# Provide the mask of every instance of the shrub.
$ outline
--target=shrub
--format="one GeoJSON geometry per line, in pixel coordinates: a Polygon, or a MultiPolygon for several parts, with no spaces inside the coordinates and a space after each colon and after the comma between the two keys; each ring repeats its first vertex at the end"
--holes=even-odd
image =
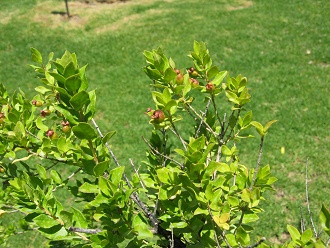
{"type": "MultiPolygon", "coordinates": [[[[250,235],[262,209],[259,204],[264,198],[264,191],[269,190],[277,179],[272,176],[269,165],[262,165],[261,161],[264,139],[274,121],[270,121],[264,126],[253,119],[252,111],[246,107],[250,99],[246,78],[240,75],[232,77],[215,66],[204,43],[194,42],[194,48],[190,55],[193,64],[185,69],[178,69],[173,59],[166,57],[161,49],[143,52],[147,62],[144,69],[153,85],[152,98],[156,106],[145,111],[153,128],[149,139],[143,137],[147,148],[145,167],[141,173],[130,159],[134,173],[129,177],[111,149],[110,142],[114,131],[103,134],[94,119],[96,99],[96,90],[89,90],[86,75],[86,66],[79,67],[76,54],[66,51],[61,58],[53,59],[53,52],[49,55],[46,64],[38,50],[31,48],[32,58],[36,65],[32,65],[40,79],[41,84],[35,88],[37,94],[29,100],[20,89],[10,97],[4,86],[0,85],[0,98],[2,105],[0,116],[1,129],[0,133],[1,177],[3,188],[1,195],[1,216],[17,211],[21,213],[25,230],[36,230],[52,241],[66,241],[69,246],[84,247],[219,247],[266,246],[263,239],[251,240],[250,235]],[[251,138],[251,127],[255,128],[261,140],[256,167],[249,168],[240,162],[238,148],[243,138],[251,138]],[[57,197],[60,190],[66,197],[75,199],[76,204],[68,205],[63,197],[57,197]]],[[[293,239],[288,247],[321,240],[312,240],[310,230],[301,234],[290,225],[288,229],[293,239]]],[[[329,214],[325,207],[322,211],[324,229],[329,230],[329,214]]],[[[13,230],[2,235],[2,243],[6,242],[9,234],[16,234],[13,230]]]]}

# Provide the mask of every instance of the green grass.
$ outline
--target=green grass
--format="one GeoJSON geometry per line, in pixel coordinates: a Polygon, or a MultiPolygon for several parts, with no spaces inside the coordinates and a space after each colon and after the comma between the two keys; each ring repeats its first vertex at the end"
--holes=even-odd
{"type": "MultiPolygon", "coordinates": [[[[215,63],[235,77],[239,72],[248,78],[252,96],[250,107],[253,111],[256,119],[263,123],[275,119],[279,120],[267,136],[264,149],[263,164],[270,164],[274,173],[279,179],[275,187],[279,191],[268,194],[269,201],[263,204],[265,211],[257,226],[257,234],[281,242],[281,234],[285,232],[287,223],[298,225],[300,217],[300,206],[305,212],[305,162],[309,158],[309,190],[312,209],[316,219],[322,201],[330,206],[328,191],[330,138],[329,134],[330,104],[329,96],[330,70],[330,20],[328,16],[330,5],[329,0],[283,0],[271,1],[217,0],[209,1],[187,0],[159,1],[134,0],[109,6],[82,8],[72,1],[70,10],[74,17],[69,22],[57,15],[52,15],[50,11],[65,11],[64,1],[22,0],[2,0],[0,14],[0,80],[12,93],[18,86],[32,95],[37,82],[31,69],[25,65],[31,63],[29,47],[37,47],[45,56],[53,50],[58,57],[67,49],[77,53],[80,64],[89,63],[88,75],[91,88],[97,88],[98,110],[96,117],[103,131],[117,130],[112,146],[123,165],[129,165],[128,158],[132,158],[137,162],[143,160],[145,147],[140,136],[147,136],[152,127],[148,125],[148,119],[144,114],[146,108],[152,105],[149,82],[142,69],[145,63],[141,52],[162,46],[168,56],[173,57],[179,67],[189,67],[187,53],[192,50],[193,40],[206,41],[215,63]],[[286,153],[280,154],[281,147],[285,147],[286,153]]],[[[258,140],[251,140],[242,147],[243,162],[252,167],[257,162],[258,140]]]]}

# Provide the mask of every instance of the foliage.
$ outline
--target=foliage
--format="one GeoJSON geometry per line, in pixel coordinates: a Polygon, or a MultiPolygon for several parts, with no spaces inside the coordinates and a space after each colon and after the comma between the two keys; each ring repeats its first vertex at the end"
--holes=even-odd
{"type": "MultiPolygon", "coordinates": [[[[53,59],[53,52],[49,55],[46,63],[38,50],[31,47],[32,59],[38,65],[32,65],[42,84],[34,89],[39,93],[29,100],[20,89],[10,97],[4,86],[0,87],[2,109],[0,115],[1,129],[0,133],[1,177],[3,187],[0,217],[17,211],[23,214],[22,224],[25,230],[37,230],[48,239],[85,247],[219,247],[266,246],[263,239],[252,241],[250,235],[262,209],[259,204],[264,198],[264,192],[270,189],[277,179],[272,176],[269,165],[261,165],[262,151],[265,137],[274,120],[263,125],[253,119],[252,111],[245,108],[251,97],[248,91],[246,78],[240,75],[232,77],[214,65],[205,44],[196,42],[190,56],[193,66],[185,69],[177,69],[175,62],[166,56],[161,49],[144,52],[147,64],[144,70],[153,83],[152,98],[156,106],[146,112],[154,129],[149,140],[144,138],[147,148],[146,170],[140,173],[131,159],[135,172],[130,179],[125,173],[125,166],[121,166],[114,154],[109,143],[115,132],[111,131],[103,135],[94,119],[96,98],[96,90],[89,90],[86,75],[86,66],[79,67],[76,54],[66,51],[61,58],[53,59]],[[256,167],[251,169],[240,162],[238,146],[244,138],[252,137],[250,127],[254,127],[261,139],[256,167]],[[59,190],[64,190],[80,204],[70,206],[56,196],[59,190]],[[74,172],[66,177],[63,168],[74,172]],[[204,107],[200,110],[198,102],[204,102],[204,107]],[[188,124],[191,129],[185,131],[188,124]]],[[[287,226],[293,240],[287,246],[318,244],[323,248],[321,239],[314,239],[309,228],[301,234],[294,226],[287,226]]],[[[325,232],[329,231],[330,212],[323,206],[320,220],[325,232]]],[[[6,242],[8,235],[16,230],[8,230],[2,236],[2,243],[6,242]]]]}

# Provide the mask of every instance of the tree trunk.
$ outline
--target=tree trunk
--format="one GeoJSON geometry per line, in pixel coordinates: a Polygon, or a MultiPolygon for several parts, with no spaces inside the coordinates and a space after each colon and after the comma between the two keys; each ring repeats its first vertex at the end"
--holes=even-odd
{"type": "Polygon", "coordinates": [[[65,0],[66,10],[66,12],[69,19],[70,17],[69,7],[68,4],[68,0],[65,0]]]}

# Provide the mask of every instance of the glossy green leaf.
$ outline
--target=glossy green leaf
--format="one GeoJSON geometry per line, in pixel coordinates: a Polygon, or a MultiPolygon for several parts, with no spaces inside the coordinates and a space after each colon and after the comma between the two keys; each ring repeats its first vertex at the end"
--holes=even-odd
{"type": "Polygon", "coordinates": [[[55,170],[51,170],[50,173],[51,178],[56,182],[54,183],[61,184],[62,182],[62,180],[60,174],[55,170]]]}
{"type": "Polygon", "coordinates": [[[72,128],[72,130],[76,137],[77,137],[80,139],[85,139],[89,140],[97,137],[95,130],[90,124],[84,122],[80,122],[72,128]]]}
{"type": "Polygon", "coordinates": [[[38,175],[42,180],[43,178],[43,180],[48,178],[46,169],[42,166],[38,164],[37,163],[36,167],[38,174],[38,175]]]}
{"type": "Polygon", "coordinates": [[[307,229],[302,233],[301,237],[301,241],[305,244],[309,242],[309,240],[310,242],[313,236],[313,233],[311,229],[309,229],[311,228],[307,229]]]}
{"type": "Polygon", "coordinates": [[[109,168],[110,161],[108,160],[101,162],[95,165],[94,170],[94,174],[96,177],[101,176],[103,175],[105,171],[109,168]]]}
{"type": "Polygon", "coordinates": [[[36,120],[36,124],[37,128],[45,132],[48,131],[49,127],[44,124],[41,117],[39,115],[36,120]]]}
{"type": "Polygon", "coordinates": [[[291,237],[293,241],[300,240],[301,236],[300,232],[293,226],[291,225],[287,225],[287,229],[290,234],[291,237]]]}
{"type": "Polygon", "coordinates": [[[33,220],[39,227],[46,228],[50,228],[54,226],[56,226],[60,224],[59,221],[56,220],[49,216],[45,214],[41,214],[33,219],[33,220]]]}
{"type": "Polygon", "coordinates": [[[111,182],[116,186],[118,186],[122,179],[123,173],[124,175],[125,167],[126,166],[119,166],[121,167],[117,167],[113,169],[109,172],[109,177],[111,182]]]}
{"type": "Polygon", "coordinates": [[[325,232],[330,236],[330,213],[328,209],[326,208],[324,204],[322,204],[322,206],[319,216],[320,223],[325,232]]]}
{"type": "Polygon", "coordinates": [[[81,213],[81,211],[73,207],[71,207],[72,212],[73,214],[73,218],[72,218],[74,223],[73,223],[75,227],[83,228],[87,228],[88,226],[85,216],[81,213]]]}
{"type": "Polygon", "coordinates": [[[14,129],[15,136],[16,136],[18,140],[19,138],[19,140],[26,136],[25,128],[22,122],[20,121],[18,121],[15,126],[14,129]]]}
{"type": "Polygon", "coordinates": [[[86,91],[81,91],[76,94],[70,99],[70,103],[73,108],[78,111],[81,110],[84,105],[89,103],[90,102],[89,95],[86,91]]]}
{"type": "Polygon", "coordinates": [[[39,64],[42,64],[43,62],[42,56],[40,52],[35,48],[31,47],[30,49],[32,58],[33,61],[39,64]]]}
{"type": "Polygon", "coordinates": [[[116,131],[112,131],[110,132],[105,135],[104,136],[102,139],[102,144],[105,144],[115,135],[116,131]]]}
{"type": "Polygon", "coordinates": [[[64,85],[66,89],[70,92],[75,92],[73,93],[77,92],[80,87],[82,82],[80,78],[80,76],[79,74],[76,74],[69,76],[66,80],[64,85]]]}
{"type": "Polygon", "coordinates": [[[89,182],[85,182],[79,187],[79,191],[83,193],[97,193],[99,192],[99,188],[98,185],[87,183],[89,182]]]}
{"type": "Polygon", "coordinates": [[[262,130],[266,133],[271,126],[275,123],[277,122],[277,120],[273,120],[269,122],[264,126],[264,130],[262,130]]]}

